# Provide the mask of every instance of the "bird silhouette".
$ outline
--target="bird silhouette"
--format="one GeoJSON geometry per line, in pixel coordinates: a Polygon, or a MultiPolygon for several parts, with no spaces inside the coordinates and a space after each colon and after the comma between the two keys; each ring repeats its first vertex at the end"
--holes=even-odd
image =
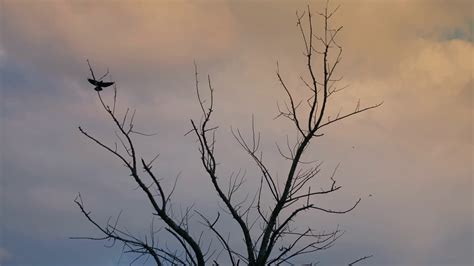
{"type": "Polygon", "coordinates": [[[104,89],[102,88],[108,87],[114,84],[114,82],[110,82],[98,81],[94,79],[90,79],[89,77],[88,82],[95,86],[94,90],[97,91],[101,91],[104,89]]]}

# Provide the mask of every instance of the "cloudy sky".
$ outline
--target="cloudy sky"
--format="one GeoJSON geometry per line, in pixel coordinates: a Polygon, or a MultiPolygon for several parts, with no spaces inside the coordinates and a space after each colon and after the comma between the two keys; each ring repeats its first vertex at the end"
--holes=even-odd
{"type": "MultiPolygon", "coordinates": [[[[73,201],[79,192],[97,220],[103,222],[123,210],[121,224],[138,235],[146,233],[151,218],[149,206],[119,162],[81,135],[76,127],[80,125],[109,144],[114,142],[114,130],[87,80],[89,74],[86,59],[90,59],[97,73],[108,69],[119,86],[118,107],[122,114],[127,107],[137,109],[136,128],[158,134],[152,137],[135,137],[141,154],[150,159],[158,151],[161,155],[156,170],[170,187],[176,174],[181,173],[175,197],[177,207],[195,203],[197,208],[216,215],[215,195],[201,167],[195,139],[184,135],[190,128],[189,118],[199,119],[199,110],[194,91],[193,60],[197,61],[201,75],[211,74],[215,89],[216,111],[213,123],[219,125],[217,154],[223,175],[239,168],[249,170],[249,192],[255,168],[231,136],[230,127],[237,127],[248,133],[252,114],[262,135],[266,159],[275,173],[283,174],[287,165],[277,153],[274,142],[285,143],[286,135],[295,136],[288,121],[273,119],[277,113],[276,103],[285,99],[275,74],[277,59],[282,73],[296,96],[306,91],[298,76],[306,75],[302,41],[297,28],[295,12],[306,8],[308,1],[104,1],[55,0],[45,1],[1,0],[0,5],[0,72],[1,76],[0,113],[0,265],[108,265],[129,264],[130,257],[120,257],[120,248],[104,249],[104,243],[70,240],[70,236],[93,236],[98,234],[82,216],[73,201]]],[[[325,162],[320,180],[324,185],[332,168],[341,163],[337,179],[344,189],[324,204],[333,208],[342,208],[361,196],[362,202],[352,213],[340,216],[317,214],[307,216],[302,223],[317,229],[338,226],[347,231],[332,249],[317,254],[315,259],[326,265],[341,265],[364,255],[374,255],[367,265],[473,265],[473,93],[473,4],[466,0],[439,1],[403,0],[331,1],[333,6],[342,5],[333,22],[344,26],[338,42],[344,47],[344,58],[338,72],[350,87],[331,102],[333,110],[351,111],[360,98],[362,106],[384,101],[384,106],[325,129],[325,136],[314,142],[306,158],[325,162]]],[[[321,10],[324,3],[310,1],[312,10],[321,10]]],[[[104,97],[110,101],[111,91],[104,91],[104,97]]],[[[227,231],[236,232],[232,225],[227,231]]]]}

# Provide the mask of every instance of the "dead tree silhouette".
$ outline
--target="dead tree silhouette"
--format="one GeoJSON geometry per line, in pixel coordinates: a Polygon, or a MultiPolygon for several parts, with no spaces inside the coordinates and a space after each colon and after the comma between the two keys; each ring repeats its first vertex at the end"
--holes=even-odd
{"type": "MultiPolygon", "coordinates": [[[[328,99],[345,89],[338,85],[342,78],[336,76],[336,70],[342,59],[342,48],[336,40],[343,27],[332,27],[331,20],[338,8],[331,10],[327,6],[321,13],[312,13],[309,7],[302,13],[297,13],[297,27],[302,37],[307,75],[299,77],[308,90],[305,98],[297,99],[287,85],[277,62],[276,76],[287,97],[283,106],[278,106],[278,118],[287,119],[298,134],[294,142],[288,141],[288,152],[278,146],[281,156],[291,163],[283,179],[278,180],[267,167],[260,148],[260,133],[256,132],[253,118],[251,135],[247,140],[239,130],[232,130],[233,136],[257,167],[261,175],[260,184],[252,200],[240,202],[232,198],[237,191],[242,188],[244,177],[240,175],[232,176],[227,188],[217,172],[218,160],[215,153],[216,141],[215,133],[218,128],[210,125],[214,107],[214,89],[209,75],[207,79],[207,98],[203,94],[199,82],[197,68],[195,63],[195,89],[201,112],[200,120],[191,120],[191,129],[187,134],[196,137],[201,162],[210,182],[224,208],[224,214],[218,212],[215,218],[210,218],[199,211],[188,207],[181,217],[173,216],[171,198],[176,186],[167,189],[155,175],[152,166],[157,157],[149,161],[140,157],[132,137],[133,134],[148,135],[134,130],[134,113],[129,115],[129,109],[121,119],[116,113],[117,89],[114,84],[113,107],[106,104],[101,95],[102,87],[112,86],[114,82],[104,83],[95,79],[92,67],[90,67],[92,78],[91,84],[95,86],[100,103],[118,131],[116,135],[119,145],[109,146],[79,126],[82,134],[120,160],[128,170],[133,181],[143,193],[151,206],[153,214],[169,234],[174,237],[180,245],[173,248],[158,243],[154,220],[148,235],[144,239],[133,235],[119,226],[119,217],[102,225],[94,219],[90,211],[86,210],[80,193],[75,201],[85,218],[102,233],[100,237],[77,237],[74,239],[107,240],[114,244],[119,241],[124,247],[124,252],[137,254],[136,260],[145,257],[151,258],[159,265],[203,265],[207,263],[217,265],[224,259],[226,264],[269,265],[289,264],[294,258],[329,248],[344,233],[337,228],[329,232],[318,232],[310,227],[302,230],[293,225],[296,219],[310,211],[338,214],[350,213],[362,200],[357,198],[347,209],[335,210],[317,205],[313,200],[318,196],[330,194],[341,189],[335,178],[337,167],[329,177],[331,185],[320,190],[312,189],[313,180],[320,172],[321,164],[308,164],[301,159],[311,143],[324,135],[323,129],[344,119],[377,107],[383,103],[362,107],[358,101],[353,111],[344,114],[338,113],[331,118],[328,114],[328,99]],[[220,248],[207,246],[199,234],[188,231],[191,213],[197,214],[220,244],[220,248]],[[217,227],[222,215],[228,215],[239,229],[245,249],[241,250],[234,248],[225,233],[217,227]],[[322,34],[318,35],[313,30],[313,15],[322,18],[322,34]],[[318,58],[323,73],[317,74],[314,66],[318,58]],[[264,197],[271,198],[271,203],[262,201],[264,197]],[[226,258],[222,259],[216,254],[224,254],[226,258]]],[[[365,256],[347,264],[352,265],[370,257],[365,256]]]]}

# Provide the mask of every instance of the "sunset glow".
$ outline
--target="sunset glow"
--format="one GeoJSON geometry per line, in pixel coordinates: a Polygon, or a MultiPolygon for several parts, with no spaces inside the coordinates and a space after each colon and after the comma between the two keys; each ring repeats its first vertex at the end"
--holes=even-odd
{"type": "MultiPolygon", "coordinates": [[[[202,167],[195,138],[186,134],[191,128],[190,119],[199,120],[201,111],[195,94],[194,65],[196,61],[202,84],[206,84],[209,73],[215,92],[215,111],[212,125],[219,125],[216,150],[223,175],[246,168],[248,181],[244,191],[254,191],[259,181],[255,166],[232,136],[231,127],[250,133],[252,117],[261,134],[264,156],[273,172],[283,176],[289,165],[279,154],[275,143],[286,145],[286,136],[294,137],[296,132],[288,120],[275,118],[287,96],[276,78],[277,61],[281,74],[296,97],[302,98],[308,90],[299,77],[307,75],[303,41],[296,25],[296,11],[304,11],[308,4],[315,13],[324,8],[325,1],[184,1],[129,1],[1,0],[0,5],[0,105],[0,265],[128,265],[133,257],[121,254],[121,245],[107,250],[102,242],[68,239],[73,236],[97,236],[98,232],[86,221],[73,202],[79,191],[87,206],[101,222],[123,211],[120,222],[137,235],[147,232],[152,215],[148,203],[119,161],[80,134],[76,127],[83,127],[109,144],[114,145],[113,125],[97,99],[94,87],[87,80],[90,76],[87,58],[98,73],[109,72],[118,89],[118,112],[123,114],[127,108],[136,109],[136,128],[156,135],[135,137],[141,152],[148,159],[160,152],[156,171],[166,186],[172,187],[175,176],[180,175],[174,199],[184,207],[194,204],[214,217],[221,206],[202,167]]],[[[310,214],[303,222],[321,231],[338,226],[347,232],[332,248],[315,254],[311,260],[326,265],[345,265],[352,260],[367,255],[374,257],[359,265],[442,266],[473,266],[474,211],[473,198],[473,33],[474,19],[472,2],[467,0],[379,0],[330,0],[330,7],[340,6],[332,22],[343,27],[338,40],[343,49],[343,59],[337,71],[341,86],[350,85],[330,99],[330,116],[351,111],[358,105],[367,106],[383,102],[382,106],[325,128],[324,136],[313,141],[304,159],[324,162],[321,174],[312,188],[325,187],[334,168],[340,163],[336,178],[342,189],[330,198],[322,198],[321,203],[332,208],[345,208],[361,197],[361,203],[353,212],[343,215],[310,214]]],[[[113,87],[103,88],[102,95],[109,104],[113,98],[113,87]]],[[[316,70],[321,73],[321,58],[315,57],[316,70]]],[[[316,31],[322,31],[321,21],[315,18],[316,31]]],[[[229,233],[239,232],[233,225],[228,228],[229,233]]],[[[233,235],[238,246],[239,233],[233,235]]],[[[297,263],[307,263],[307,256],[297,263]]]]}

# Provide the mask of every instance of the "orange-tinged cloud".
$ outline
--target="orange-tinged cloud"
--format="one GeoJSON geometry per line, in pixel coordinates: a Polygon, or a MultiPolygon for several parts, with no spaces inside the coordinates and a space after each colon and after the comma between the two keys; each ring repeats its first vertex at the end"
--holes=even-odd
{"type": "MultiPolygon", "coordinates": [[[[352,111],[360,97],[362,106],[385,101],[382,107],[325,130],[326,136],[316,141],[307,159],[328,160],[329,169],[334,161],[342,160],[341,182],[350,193],[375,193],[364,221],[384,231],[378,235],[388,236],[391,246],[404,246],[407,264],[430,264],[423,258],[414,258],[437,247],[451,230],[445,227],[447,223],[463,226],[473,222],[467,210],[472,210],[472,131],[473,117],[472,80],[474,47],[472,41],[472,4],[467,1],[342,1],[340,10],[334,17],[335,23],[344,27],[339,39],[344,48],[344,58],[338,73],[345,76],[343,83],[352,86],[331,98],[333,117],[342,106],[344,112],[352,111]]],[[[203,81],[208,71],[212,76],[216,94],[215,123],[220,125],[218,143],[223,167],[247,166],[244,155],[233,151],[238,149],[227,130],[229,125],[248,129],[253,112],[265,143],[266,158],[277,167],[282,167],[274,149],[274,139],[285,141],[284,134],[292,134],[289,123],[272,120],[276,113],[276,100],[281,104],[285,96],[275,76],[276,59],[289,86],[299,98],[307,91],[299,79],[300,74],[306,74],[302,43],[295,25],[295,10],[305,10],[306,1],[255,2],[130,2],[83,2],[67,1],[28,3],[9,1],[6,6],[6,32],[17,39],[5,41],[0,53],[27,61],[34,61],[38,69],[51,67],[47,62],[55,60],[69,66],[69,61],[88,58],[109,66],[113,73],[120,72],[116,80],[132,83],[133,89],[143,86],[141,78],[133,78],[143,69],[172,69],[145,85],[158,84],[147,95],[146,104],[131,96],[143,91],[125,89],[119,93],[121,106],[137,107],[138,125],[149,130],[160,129],[154,145],[169,155],[169,162],[175,163],[170,171],[179,169],[183,163],[190,168],[189,161],[176,162],[176,158],[187,158],[194,146],[185,149],[181,138],[188,128],[189,118],[199,119],[193,84],[192,61],[198,58],[203,81]],[[166,79],[169,90],[161,86],[166,79]]],[[[70,105],[71,99],[52,99],[63,111],[84,118],[78,122],[99,120],[97,104],[81,82],[69,82],[67,88],[75,91],[76,101],[70,105]]],[[[183,179],[191,184],[207,185],[194,175],[190,178],[185,173],[183,179]]],[[[49,119],[38,120],[37,113],[30,110],[31,117],[23,125],[49,119]]],[[[313,12],[319,11],[325,1],[311,2],[313,12]]],[[[81,61],[84,72],[88,76],[86,63],[81,61]]],[[[86,85],[85,77],[77,73],[86,85]]],[[[63,69],[57,67],[58,76],[63,69]]],[[[58,79],[57,75],[46,78],[58,79]]]]}
{"type": "Polygon", "coordinates": [[[65,50],[74,56],[93,58],[114,66],[159,64],[172,65],[189,64],[193,57],[198,56],[203,59],[207,59],[218,56],[229,51],[236,36],[234,22],[227,6],[223,4],[198,4],[192,1],[167,2],[157,1],[142,1],[138,2],[122,1],[104,1],[100,2],[84,1],[24,2],[8,1],[4,4],[7,26],[15,31],[15,35],[22,37],[29,42],[28,46],[35,50],[49,49],[56,46],[61,50],[65,50]],[[210,17],[209,12],[216,15],[210,17]]]}

